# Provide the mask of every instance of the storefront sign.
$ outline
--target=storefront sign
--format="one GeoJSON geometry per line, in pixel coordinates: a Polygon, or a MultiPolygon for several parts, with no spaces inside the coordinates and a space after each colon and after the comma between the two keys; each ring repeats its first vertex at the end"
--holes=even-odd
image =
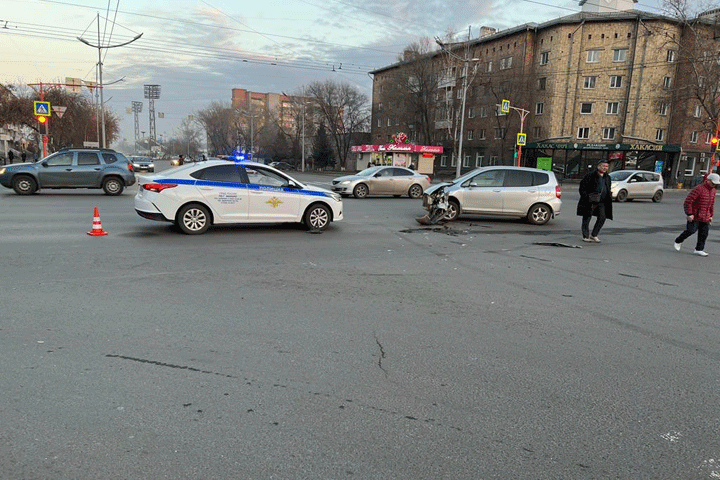
{"type": "Polygon", "coordinates": [[[526,148],[531,149],[579,150],[594,150],[617,151],[647,151],[670,152],[681,152],[680,146],[674,145],[633,144],[620,143],[604,144],[600,143],[598,144],[594,143],[590,144],[582,143],[562,143],[540,142],[531,142],[526,145],[526,148]]]}
{"type": "Polygon", "coordinates": [[[396,144],[384,144],[382,145],[369,145],[351,146],[351,152],[363,153],[364,152],[398,152],[421,153],[428,153],[439,154],[443,153],[443,146],[427,146],[407,144],[398,145],[396,144]]]}

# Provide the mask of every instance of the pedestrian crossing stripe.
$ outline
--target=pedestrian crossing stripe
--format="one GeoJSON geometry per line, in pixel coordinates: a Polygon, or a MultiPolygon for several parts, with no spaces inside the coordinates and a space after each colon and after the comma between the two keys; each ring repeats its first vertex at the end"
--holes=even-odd
{"type": "Polygon", "coordinates": [[[34,101],[34,116],[51,116],[51,107],[50,102],[40,101],[34,101]]]}

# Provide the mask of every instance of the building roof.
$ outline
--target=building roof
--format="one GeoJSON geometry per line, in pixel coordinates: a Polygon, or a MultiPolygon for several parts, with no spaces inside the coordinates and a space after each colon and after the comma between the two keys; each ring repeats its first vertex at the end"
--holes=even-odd
{"type": "MultiPolygon", "coordinates": [[[[635,20],[680,22],[680,20],[671,17],[635,10],[630,11],[624,11],[604,13],[580,12],[550,20],[539,24],[534,22],[530,22],[497,32],[483,37],[470,40],[470,47],[490,42],[525,31],[539,31],[561,25],[576,24],[587,22],[606,22],[635,20]]],[[[368,72],[373,75],[397,68],[403,65],[413,63],[418,57],[409,60],[405,60],[368,72]]],[[[425,58],[432,58],[442,54],[442,50],[437,50],[424,55],[425,58]]],[[[466,42],[457,42],[450,45],[451,50],[465,47],[466,42]]]]}

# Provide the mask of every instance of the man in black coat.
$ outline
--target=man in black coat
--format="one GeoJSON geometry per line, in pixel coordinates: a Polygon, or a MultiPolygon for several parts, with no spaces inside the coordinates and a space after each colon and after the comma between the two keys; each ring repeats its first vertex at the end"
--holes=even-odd
{"type": "Polygon", "coordinates": [[[581,180],[579,188],[580,198],[577,207],[577,215],[582,217],[581,229],[583,241],[600,243],[598,235],[606,219],[613,220],[612,206],[611,181],[608,172],[609,165],[607,160],[601,160],[597,165],[596,169],[590,172],[581,180]],[[591,233],[589,227],[592,216],[597,217],[591,233]]]}

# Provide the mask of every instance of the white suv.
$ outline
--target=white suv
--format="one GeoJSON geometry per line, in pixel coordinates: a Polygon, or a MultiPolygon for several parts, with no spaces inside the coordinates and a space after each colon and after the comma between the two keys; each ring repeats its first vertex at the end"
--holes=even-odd
{"type": "Polygon", "coordinates": [[[461,214],[487,215],[526,218],[531,224],[542,225],[561,212],[561,189],[553,172],[534,168],[503,166],[490,166],[474,170],[451,182],[432,186],[424,194],[424,204],[431,201],[429,196],[438,188],[444,187],[448,195],[448,207],[444,220],[449,221],[455,220],[461,214]]]}

